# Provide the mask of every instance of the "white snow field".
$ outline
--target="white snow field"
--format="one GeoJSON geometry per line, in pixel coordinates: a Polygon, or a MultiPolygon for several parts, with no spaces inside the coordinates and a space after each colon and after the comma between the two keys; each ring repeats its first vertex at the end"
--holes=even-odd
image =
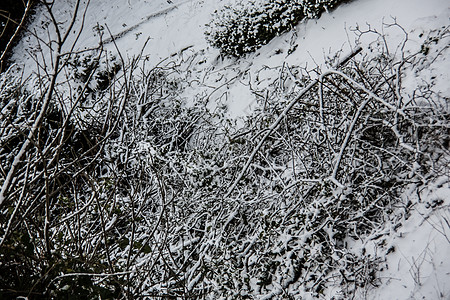
{"type": "MultiPolygon", "coordinates": [[[[233,78],[225,71],[253,74],[263,66],[279,66],[284,63],[310,67],[323,66],[325,58],[340,53],[346,54],[356,47],[355,35],[352,31],[358,27],[363,31],[370,28],[379,32],[386,32],[387,42],[394,52],[401,44],[405,34],[398,28],[387,28],[382,24],[392,24],[396,21],[409,34],[407,48],[417,48],[425,40],[426,34],[419,38],[420,34],[434,29],[449,26],[450,7],[447,0],[432,0],[428,1],[412,0],[358,0],[339,6],[335,11],[324,15],[318,20],[309,20],[298,25],[295,30],[278,37],[255,53],[239,61],[217,61],[219,51],[208,46],[204,36],[205,24],[209,22],[213,11],[228,3],[239,0],[179,1],[151,0],[117,0],[107,1],[90,1],[85,13],[83,29],[78,37],[77,22],[74,27],[76,31],[69,37],[66,47],[70,47],[76,39],[75,51],[96,47],[100,40],[95,28],[98,24],[104,28],[105,49],[115,55],[120,51],[124,57],[132,57],[139,54],[148,40],[143,52],[150,62],[157,63],[164,59],[185,49],[190,53],[201,51],[207,63],[201,65],[199,70],[209,68],[222,69],[226,77],[233,78]],[[288,55],[289,49],[295,44],[299,45],[293,53],[288,55]],[[112,41],[109,31],[114,38],[116,46],[112,41]]],[[[226,103],[232,116],[244,116],[253,103],[252,97],[246,93],[247,88],[238,81],[227,85],[228,95],[226,103]]],[[[29,36],[22,39],[16,48],[12,60],[19,64],[33,68],[38,57],[32,59],[29,53],[36,48],[36,40],[29,36]]],[[[74,1],[68,0],[55,1],[55,14],[58,21],[69,23],[74,7],[74,1]]],[[[47,27],[42,24],[43,13],[38,13],[31,27],[40,36],[47,36],[47,27]]],[[[448,92],[448,72],[435,72],[440,74],[443,91],[448,92]]],[[[363,40],[358,41],[364,48],[376,39],[375,35],[368,34],[363,40]]],[[[79,8],[84,12],[87,1],[81,1],[85,4],[79,8]]],[[[447,70],[448,60],[444,60],[447,65],[442,66],[443,70],[447,70]]],[[[46,47],[42,47],[44,53],[49,51],[46,47]]]]}

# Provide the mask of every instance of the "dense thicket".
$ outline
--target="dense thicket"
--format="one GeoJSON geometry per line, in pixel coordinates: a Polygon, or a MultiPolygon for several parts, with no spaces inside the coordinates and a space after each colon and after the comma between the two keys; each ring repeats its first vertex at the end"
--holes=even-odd
{"type": "MultiPolygon", "coordinates": [[[[197,55],[176,57],[152,67],[142,55],[126,62],[119,58],[111,58],[100,48],[75,59],[73,54],[61,56],[54,67],[60,72],[47,72],[29,86],[15,66],[0,76],[0,294],[6,298],[21,296],[52,298],[115,298],[130,299],[142,297],[225,298],[298,298],[303,295],[320,298],[331,285],[342,299],[357,297],[379,283],[377,273],[385,256],[394,250],[386,242],[391,231],[402,225],[414,204],[399,196],[406,187],[419,187],[448,170],[448,106],[440,94],[433,92],[433,82],[424,82],[410,91],[401,84],[405,76],[431,67],[447,49],[434,41],[444,38],[447,29],[432,33],[417,53],[407,56],[389,54],[382,37],[371,46],[372,54],[365,51],[349,60],[344,59],[326,72],[285,65],[272,70],[278,75],[262,88],[257,81],[250,86],[260,105],[239,126],[227,118],[223,107],[211,105],[211,93],[199,92],[186,99],[183,92],[201,81],[190,72],[197,55]],[[353,243],[365,244],[370,242],[377,244],[378,253],[355,250],[353,243]],[[56,85],[53,76],[66,76],[56,85]]],[[[229,84],[224,75],[214,81],[218,86],[229,84]]],[[[202,74],[202,79],[215,76],[211,71],[202,74]]]]}

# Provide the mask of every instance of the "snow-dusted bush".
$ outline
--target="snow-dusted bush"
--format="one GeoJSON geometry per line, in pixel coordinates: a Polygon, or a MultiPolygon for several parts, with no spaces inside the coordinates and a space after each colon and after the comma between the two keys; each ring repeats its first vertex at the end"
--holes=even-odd
{"type": "Polygon", "coordinates": [[[221,50],[221,54],[238,57],[254,51],[267,43],[276,36],[283,32],[292,28],[304,18],[318,18],[322,12],[343,1],[336,0],[258,0],[241,1],[234,6],[225,6],[214,13],[211,21],[208,25],[206,33],[207,38],[211,45],[221,50]]]}
{"type": "MultiPolygon", "coordinates": [[[[1,240],[0,255],[2,262],[0,266],[0,288],[2,296],[10,295],[3,289],[8,286],[22,291],[30,288],[30,282],[35,282],[35,291],[43,291],[50,282],[36,280],[45,273],[52,278],[69,270],[92,271],[88,263],[67,257],[63,260],[55,258],[48,272],[49,260],[42,258],[49,254],[50,249],[42,244],[51,245],[53,249],[63,256],[70,253],[60,234],[52,239],[47,235],[50,229],[42,224],[45,220],[55,222],[63,215],[73,212],[75,205],[70,195],[85,190],[82,172],[95,172],[94,155],[94,129],[88,132],[76,127],[52,101],[49,106],[38,127],[36,135],[29,135],[35,120],[42,107],[42,99],[39,95],[26,89],[27,82],[19,76],[21,70],[14,66],[0,75],[0,165],[3,170],[10,171],[11,166],[15,164],[14,181],[10,185],[11,190],[21,189],[22,193],[13,196],[8,193],[3,204],[0,215],[0,223],[9,225],[0,227],[1,240]],[[22,150],[27,140],[32,140],[32,147],[26,151],[22,150]],[[20,222],[16,222],[22,203],[29,211],[20,211],[20,222]],[[22,161],[14,163],[20,153],[24,153],[22,161]],[[33,255],[42,259],[31,259],[33,255]],[[41,235],[44,226],[45,237],[41,235]],[[46,242],[34,244],[37,240],[46,242]]],[[[81,297],[87,296],[92,285],[89,280],[66,278],[61,281],[71,283],[70,293],[81,297]]],[[[5,186],[7,181],[3,175],[0,183],[5,186]]],[[[55,296],[63,296],[65,292],[58,292],[55,296]]]]}

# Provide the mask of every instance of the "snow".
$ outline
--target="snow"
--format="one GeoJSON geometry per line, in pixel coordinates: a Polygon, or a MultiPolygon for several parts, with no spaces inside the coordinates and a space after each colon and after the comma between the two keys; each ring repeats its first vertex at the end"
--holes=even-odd
{"type": "MultiPolygon", "coordinates": [[[[80,9],[80,16],[86,11],[84,27],[73,50],[78,51],[95,47],[99,42],[99,36],[96,28],[103,28],[103,39],[106,43],[106,50],[116,54],[116,49],[113,40],[124,57],[132,57],[138,55],[142,49],[147,39],[150,39],[145,53],[150,60],[157,62],[190,45],[194,45],[199,49],[206,47],[202,28],[214,6],[193,0],[181,1],[174,1],[170,4],[165,1],[138,1],[134,0],[126,1],[120,0],[108,1],[104,0],[90,1],[88,6],[87,0],[83,0],[80,9]]],[[[68,0],[54,2],[55,18],[63,24],[68,24],[74,5],[74,1],[68,0]]],[[[27,55],[23,55],[26,50],[36,47],[34,39],[27,38],[21,40],[15,51],[15,55],[11,60],[21,63],[29,64],[32,60],[27,55]]],[[[40,11],[31,27],[35,30],[39,36],[46,36],[47,27],[38,23],[46,15],[45,11],[40,11]]],[[[81,21],[80,17],[75,24],[74,29],[68,40],[68,48],[76,39],[81,21]]],[[[48,56],[48,51],[44,50],[48,56]]]]}
{"type": "MultiPolygon", "coordinates": [[[[84,28],[79,37],[75,49],[80,51],[94,47],[100,42],[95,28],[101,26],[106,44],[104,49],[114,56],[119,50],[125,58],[139,55],[148,39],[143,55],[154,65],[189,46],[189,55],[204,49],[204,63],[200,72],[213,68],[230,79],[233,74],[229,74],[229,64],[252,77],[264,67],[272,68],[283,64],[298,65],[311,69],[318,67],[324,68],[324,62],[326,58],[340,52],[346,54],[356,47],[355,35],[352,31],[358,26],[361,30],[374,29],[388,34],[388,43],[395,47],[403,40],[404,34],[397,28],[384,28],[383,23],[390,24],[395,20],[407,31],[422,32],[447,25],[450,8],[446,0],[423,1],[419,0],[358,0],[340,6],[330,13],[323,15],[319,20],[309,20],[298,25],[294,31],[281,35],[255,53],[248,56],[246,62],[230,60],[217,60],[218,50],[208,47],[204,35],[205,25],[209,20],[212,12],[222,6],[226,2],[219,0],[202,1],[198,0],[174,1],[156,0],[150,1],[96,0],[89,3],[86,12],[84,28]],[[287,55],[294,45],[298,45],[292,55],[287,55]]],[[[242,117],[248,114],[256,104],[256,98],[242,80],[237,80],[217,92],[214,100],[223,101],[221,94],[225,93],[229,116],[236,118],[242,117]]],[[[15,51],[12,60],[21,65],[35,67],[33,60],[29,55],[36,46],[36,40],[28,37],[21,40],[15,51]]],[[[55,1],[55,19],[68,23],[75,3],[69,0],[55,1]]],[[[45,40],[47,27],[39,24],[44,13],[40,12],[31,27],[45,40]]],[[[80,22],[77,21],[67,43],[70,47],[77,36],[80,22]]],[[[377,38],[373,35],[368,35],[358,42],[365,48],[377,38]]],[[[275,71],[259,78],[260,82],[268,81],[278,74],[275,71]]],[[[416,34],[411,36],[411,46],[418,46],[421,42],[416,34]]],[[[80,9],[80,16],[86,7],[87,0],[83,0],[80,9]]],[[[49,50],[43,47],[46,56],[49,57],[49,50]]],[[[26,70],[25,75],[31,74],[31,70],[26,70]]],[[[231,0],[226,3],[234,3],[238,0],[231,0]]],[[[40,56],[33,59],[41,60],[40,56]]]]}
{"type": "MultiPolygon", "coordinates": [[[[392,24],[395,20],[407,31],[423,32],[448,25],[448,16],[450,16],[450,7],[446,0],[427,1],[387,0],[358,0],[340,6],[330,14],[324,14],[319,20],[308,20],[298,25],[295,33],[289,32],[277,38],[251,56],[252,66],[249,72],[253,74],[265,66],[270,67],[280,66],[284,63],[291,65],[299,65],[311,69],[318,67],[322,69],[325,67],[325,59],[337,53],[347,54],[357,47],[357,41],[366,51],[368,46],[378,37],[371,34],[358,41],[352,31],[358,26],[362,31],[370,28],[387,34],[387,44],[395,49],[404,40],[404,33],[398,28],[387,28],[382,24],[392,24]],[[292,54],[288,55],[289,50],[295,44],[299,45],[292,54]],[[281,54],[275,54],[281,50],[281,54]]],[[[408,36],[412,40],[407,43],[417,51],[417,45],[422,44],[417,34],[408,36]]],[[[241,115],[243,105],[247,107],[253,104],[254,100],[240,106],[235,106],[230,109],[237,115],[241,115]]],[[[437,74],[448,74],[448,72],[437,72],[437,74]]],[[[231,98],[234,103],[239,101],[231,98]]],[[[276,72],[271,76],[277,76],[276,72]]]]}
{"type": "Polygon", "coordinates": [[[388,255],[385,262],[386,268],[379,275],[382,280],[381,286],[370,294],[370,299],[391,299],[395,300],[404,299],[450,299],[450,262],[448,258],[450,254],[450,228],[449,224],[450,218],[450,185],[447,177],[443,177],[421,190],[420,195],[405,195],[409,200],[417,206],[410,217],[405,221],[388,246],[394,247],[394,252],[388,255]]]}
{"type": "MultiPolygon", "coordinates": [[[[183,96],[189,99],[195,99],[196,92],[209,94],[211,107],[225,105],[230,117],[239,118],[246,116],[258,105],[258,98],[251,89],[262,90],[279,75],[278,67],[284,64],[291,66],[298,65],[310,69],[317,67],[326,69],[325,59],[337,53],[347,54],[358,45],[363,46],[363,53],[367,53],[369,45],[379,37],[375,34],[367,34],[357,41],[354,32],[357,27],[362,31],[370,29],[385,33],[392,51],[396,51],[406,37],[400,27],[384,25],[396,22],[410,35],[406,51],[417,51],[423,43],[429,32],[436,28],[448,27],[450,8],[448,0],[356,0],[340,6],[329,14],[325,14],[318,20],[309,20],[298,25],[295,30],[281,35],[255,53],[248,55],[244,60],[218,59],[218,50],[210,48],[205,41],[204,30],[212,12],[226,2],[219,0],[202,1],[198,0],[176,1],[169,3],[165,0],[92,0],[87,8],[84,29],[79,36],[75,50],[79,51],[97,46],[99,37],[95,30],[97,24],[104,27],[105,50],[115,56],[118,50],[125,57],[130,58],[139,54],[148,39],[148,43],[143,52],[144,56],[154,64],[185,49],[184,57],[196,57],[192,67],[191,86],[183,96]],[[202,84],[194,84],[196,78],[201,80],[202,84]],[[298,45],[290,55],[294,45],[298,45]],[[114,38],[109,35],[108,29],[114,38]]],[[[385,268],[379,275],[382,281],[381,286],[369,292],[367,299],[450,299],[450,232],[448,223],[450,219],[450,189],[448,181],[445,177],[445,183],[439,182],[424,188],[419,195],[405,194],[416,207],[390,242],[396,251],[386,256],[385,268]],[[443,200],[440,205],[433,207],[434,200],[443,200]]],[[[417,71],[420,76],[411,75],[404,80],[406,88],[418,85],[421,77],[438,74],[436,88],[443,95],[449,95],[449,60],[443,56],[439,56],[440,63],[432,70],[424,68],[417,71]]],[[[26,37],[16,46],[12,59],[15,63],[25,66],[25,75],[32,74],[35,64],[34,59],[41,61],[41,57],[32,57],[33,50],[37,47],[35,38],[26,37]]],[[[67,24],[74,5],[72,0],[55,1],[56,18],[67,24]]],[[[41,23],[44,12],[39,12],[31,26],[38,35],[46,39],[46,25],[41,23]]],[[[69,39],[68,47],[76,40],[80,22],[78,20],[69,39]]],[[[141,144],[138,151],[156,152],[148,144],[141,144]]],[[[49,59],[50,51],[44,47],[44,58],[49,59]]],[[[87,0],[83,0],[82,11],[86,6],[87,0]]],[[[116,219],[112,219],[107,227],[112,226],[116,219]]],[[[194,277],[193,282],[200,280],[194,277]]]]}

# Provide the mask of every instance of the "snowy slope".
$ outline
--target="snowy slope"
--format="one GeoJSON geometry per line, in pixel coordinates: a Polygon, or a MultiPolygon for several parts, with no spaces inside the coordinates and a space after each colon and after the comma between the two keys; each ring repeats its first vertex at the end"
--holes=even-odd
{"type": "MultiPolygon", "coordinates": [[[[89,4],[84,0],[81,9],[85,14],[83,30],[79,31],[82,20],[78,20],[71,35],[66,50],[76,41],[74,51],[82,51],[96,46],[99,42],[99,32],[94,28],[102,28],[105,49],[111,54],[131,58],[143,51],[143,55],[154,64],[176,53],[185,58],[192,58],[189,80],[202,84],[191,84],[183,96],[188,99],[201,92],[210,95],[210,105],[226,105],[230,116],[238,118],[249,114],[259,101],[251,89],[262,90],[280,73],[276,68],[284,64],[302,66],[308,69],[326,68],[325,59],[336,55],[345,55],[357,46],[363,46],[362,55],[370,55],[369,47],[379,36],[374,31],[386,34],[386,43],[392,52],[397,53],[402,47],[406,31],[409,40],[404,47],[406,53],[417,52],[433,29],[449,26],[450,8],[447,0],[356,0],[341,6],[317,20],[310,20],[299,25],[292,31],[281,35],[255,53],[241,60],[219,58],[219,50],[210,48],[204,38],[204,26],[209,20],[211,13],[226,2],[219,0],[188,0],[184,1],[148,0],[92,0],[89,4]],[[355,30],[365,31],[369,29],[373,32],[356,39],[355,30]],[[391,26],[396,22],[402,27],[391,26]],[[147,39],[147,46],[142,50],[147,39]]],[[[364,296],[370,299],[448,299],[450,295],[450,265],[447,258],[450,253],[450,189],[447,177],[443,177],[416,195],[411,192],[404,193],[416,208],[389,242],[396,250],[386,257],[386,268],[380,273],[381,285],[364,296]]],[[[12,60],[25,68],[25,74],[32,74],[36,63],[50,58],[50,50],[43,47],[44,58],[33,54],[37,47],[36,40],[30,36],[25,36],[16,47],[12,60]]],[[[418,72],[427,77],[437,74],[435,92],[448,97],[450,63],[446,57],[440,57],[440,62],[432,70],[423,69],[418,72]]],[[[71,0],[55,1],[56,18],[67,24],[74,6],[71,0]]],[[[45,19],[45,12],[38,12],[31,27],[43,40],[47,40],[47,25],[41,22],[45,19]]],[[[420,84],[419,76],[412,74],[405,79],[406,88],[420,84]]],[[[376,244],[372,250],[376,252],[376,244]]]]}
{"type": "Polygon", "coordinates": [[[450,251],[450,230],[449,226],[450,216],[450,188],[448,178],[443,176],[418,193],[411,194],[405,193],[405,197],[415,205],[415,210],[389,242],[389,246],[393,247],[393,252],[387,256],[384,269],[379,275],[382,280],[380,287],[369,294],[371,299],[450,299],[450,262],[448,258],[450,251]]]}
{"type": "MultiPolygon", "coordinates": [[[[354,30],[358,27],[363,31],[369,29],[387,33],[389,46],[395,51],[404,38],[404,34],[400,28],[387,28],[382,24],[391,24],[395,21],[402,26],[409,35],[408,47],[418,49],[426,36],[418,37],[423,32],[449,25],[450,8],[446,0],[419,1],[397,0],[357,0],[341,6],[329,14],[325,14],[318,20],[309,20],[297,26],[296,30],[280,36],[254,54],[250,55],[246,60],[217,62],[218,50],[209,48],[204,37],[204,25],[209,22],[211,13],[226,3],[235,1],[212,0],[208,1],[193,0],[168,2],[164,0],[153,1],[121,0],[108,1],[104,0],[90,1],[89,6],[85,0],[80,8],[80,14],[85,13],[85,24],[78,38],[81,19],[75,24],[73,33],[69,37],[68,48],[77,40],[75,51],[98,46],[99,40],[98,32],[95,28],[102,27],[106,50],[116,55],[118,49],[124,57],[138,56],[148,38],[147,45],[143,53],[151,61],[156,63],[188,47],[191,54],[204,49],[206,63],[201,66],[202,70],[209,69],[213,63],[216,69],[238,68],[240,72],[247,71],[253,74],[264,66],[272,67],[286,64],[305,66],[310,69],[323,65],[325,57],[332,57],[337,53],[347,53],[356,46],[354,30]],[[289,56],[288,51],[296,45],[295,51],[289,56]],[[112,41],[113,36],[116,46],[112,41]]],[[[230,89],[227,102],[232,116],[243,116],[254,101],[243,86],[237,83],[230,89]]],[[[43,60],[39,56],[32,58],[30,54],[37,48],[35,38],[25,37],[14,50],[13,61],[28,66],[35,66],[34,60],[43,60]]],[[[69,22],[75,3],[70,0],[62,0],[55,3],[56,19],[65,24],[69,22]]],[[[41,21],[46,14],[40,11],[31,27],[47,41],[47,27],[41,21]]],[[[376,39],[375,34],[367,34],[359,43],[365,48],[376,39]]],[[[45,53],[49,56],[48,48],[42,47],[45,53]]],[[[442,78],[443,82],[447,82],[447,78],[442,78]]]]}

